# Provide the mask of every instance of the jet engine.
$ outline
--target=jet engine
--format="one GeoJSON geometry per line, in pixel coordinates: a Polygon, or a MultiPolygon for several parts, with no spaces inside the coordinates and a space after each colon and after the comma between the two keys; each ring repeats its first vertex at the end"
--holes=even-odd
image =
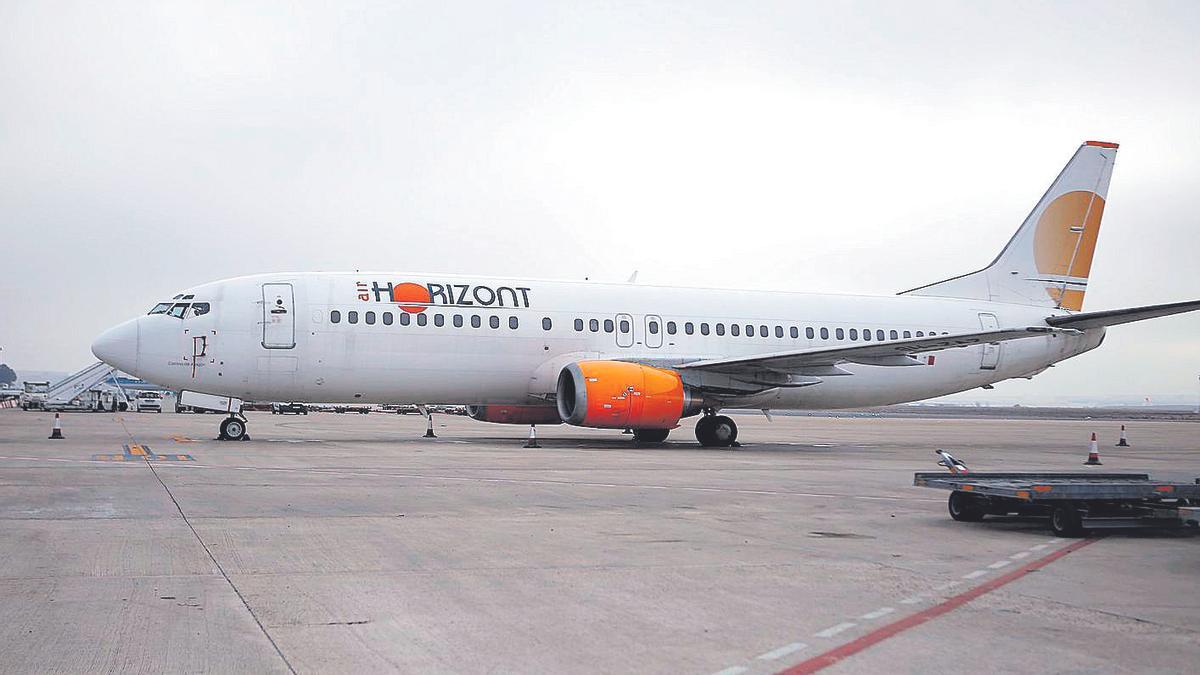
{"type": "Polygon", "coordinates": [[[557,408],[549,406],[507,405],[468,406],[468,415],[473,419],[480,421],[508,424],[562,424],[557,408]]]}
{"type": "Polygon", "coordinates": [[[556,395],[558,412],[563,421],[573,425],[602,428],[670,429],[675,427],[681,417],[700,412],[699,401],[694,401],[677,372],[633,363],[614,361],[580,361],[566,366],[559,373],[556,395]]]}

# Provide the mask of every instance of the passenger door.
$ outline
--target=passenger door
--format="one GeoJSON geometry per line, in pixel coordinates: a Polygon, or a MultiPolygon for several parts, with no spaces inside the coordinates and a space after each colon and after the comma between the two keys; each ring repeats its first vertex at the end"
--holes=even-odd
{"type": "Polygon", "coordinates": [[[290,349],[295,347],[295,317],[293,288],[290,283],[267,283],[262,285],[263,309],[263,330],[262,347],[269,349],[290,349]]]}
{"type": "MultiPolygon", "coordinates": [[[[980,367],[981,370],[995,370],[998,366],[1000,358],[1002,345],[999,343],[987,343],[983,345],[983,349],[980,367]]],[[[1000,327],[996,315],[989,313],[980,313],[979,316],[981,326],[984,331],[996,330],[1000,327]]]]}

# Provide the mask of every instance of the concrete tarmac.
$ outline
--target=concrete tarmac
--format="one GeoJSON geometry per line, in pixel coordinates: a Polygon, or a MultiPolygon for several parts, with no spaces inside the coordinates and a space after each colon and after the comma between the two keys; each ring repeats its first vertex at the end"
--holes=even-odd
{"type": "Polygon", "coordinates": [[[1060,555],[1078,540],[1056,540],[1042,521],[1010,519],[958,524],[947,517],[944,492],[911,487],[913,471],[937,470],[933,448],[947,448],[977,470],[1084,470],[1089,433],[1098,431],[1104,470],[1141,470],[1172,479],[1200,477],[1200,425],[1181,421],[1129,424],[1130,448],[1115,448],[1120,421],[822,418],[737,415],[742,449],[701,449],[687,421],[662,448],[635,448],[626,434],[561,427],[538,427],[542,449],[522,449],[527,429],[437,415],[437,439],[423,439],[424,419],[393,414],[280,416],[250,413],[250,442],[215,442],[218,415],[64,414],[65,441],[47,440],[53,415],[0,409],[0,672],[253,672],[774,673],[847,645],[873,644],[840,660],[825,672],[1194,672],[1200,657],[1200,539],[1194,532],[1116,533],[1060,555]],[[1053,563],[994,587],[1010,573],[1054,554],[1053,563]],[[987,590],[947,612],[955,595],[987,590]]]}

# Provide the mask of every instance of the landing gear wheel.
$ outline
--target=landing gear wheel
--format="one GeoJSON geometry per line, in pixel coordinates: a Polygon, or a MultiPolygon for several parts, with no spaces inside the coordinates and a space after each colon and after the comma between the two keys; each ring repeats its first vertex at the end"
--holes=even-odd
{"type": "Polygon", "coordinates": [[[634,429],[633,434],[635,443],[640,444],[659,444],[666,440],[670,432],[670,429],[634,429]]]}
{"type": "Polygon", "coordinates": [[[242,440],[247,438],[245,422],[239,418],[231,417],[224,420],[220,426],[220,440],[242,440]]]}
{"type": "Polygon", "coordinates": [[[697,421],[695,432],[698,440],[703,447],[728,447],[736,444],[737,432],[737,427],[733,420],[726,416],[712,415],[706,415],[697,421]]]}
{"type": "Polygon", "coordinates": [[[1051,514],[1050,521],[1051,528],[1056,536],[1073,538],[1084,536],[1088,533],[1082,526],[1082,519],[1077,507],[1069,502],[1055,507],[1051,514]]]}
{"type": "Polygon", "coordinates": [[[977,498],[961,491],[952,491],[949,497],[948,504],[948,511],[953,520],[963,522],[978,522],[984,519],[985,513],[977,498]]]}

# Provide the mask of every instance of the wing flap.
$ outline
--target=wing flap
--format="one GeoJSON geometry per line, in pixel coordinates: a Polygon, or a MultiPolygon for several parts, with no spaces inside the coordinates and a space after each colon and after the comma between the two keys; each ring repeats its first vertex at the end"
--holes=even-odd
{"type": "Polygon", "coordinates": [[[1117,325],[1193,311],[1200,310],[1200,300],[1189,301],[1122,309],[1054,316],[1048,317],[1045,322],[1053,327],[1084,329],[1117,325]]]}

